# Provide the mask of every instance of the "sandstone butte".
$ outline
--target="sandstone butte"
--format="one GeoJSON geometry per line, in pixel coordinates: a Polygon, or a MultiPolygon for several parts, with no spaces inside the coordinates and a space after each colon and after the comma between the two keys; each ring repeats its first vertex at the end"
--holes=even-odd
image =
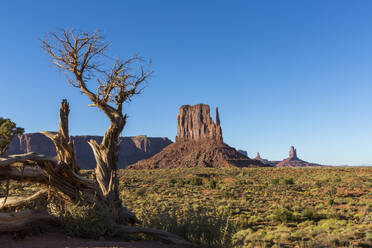
{"type": "Polygon", "coordinates": [[[280,167],[304,167],[317,166],[321,166],[323,165],[307,162],[302,160],[297,157],[297,153],[296,149],[292,146],[290,148],[289,157],[280,162],[275,166],[280,167]]]}
{"type": "Polygon", "coordinates": [[[136,163],[127,167],[131,169],[146,169],[167,168],[190,167],[248,167],[267,166],[259,161],[248,158],[223,142],[222,132],[218,110],[216,107],[216,122],[214,122],[210,115],[210,109],[209,105],[203,104],[198,104],[193,106],[187,105],[181,106],[177,118],[177,135],[174,143],[166,147],[159,153],[148,159],[139,161],[136,163]]]}

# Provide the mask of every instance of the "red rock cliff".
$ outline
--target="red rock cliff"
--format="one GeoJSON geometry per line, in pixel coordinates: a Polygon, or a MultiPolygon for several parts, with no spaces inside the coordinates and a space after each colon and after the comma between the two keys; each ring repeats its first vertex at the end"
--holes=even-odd
{"type": "Polygon", "coordinates": [[[211,140],[215,140],[222,143],[223,141],[218,110],[216,107],[216,124],[212,119],[210,115],[210,109],[209,105],[203,104],[198,104],[193,106],[188,105],[184,105],[180,107],[178,116],[177,117],[177,131],[176,142],[181,141],[196,141],[211,140]]]}

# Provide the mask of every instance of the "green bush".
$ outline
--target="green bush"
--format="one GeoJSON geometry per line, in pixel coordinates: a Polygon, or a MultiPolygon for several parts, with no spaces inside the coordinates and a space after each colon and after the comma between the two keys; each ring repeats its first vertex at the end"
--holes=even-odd
{"type": "Polygon", "coordinates": [[[317,210],[313,208],[305,208],[302,212],[302,216],[304,219],[317,222],[322,219],[325,219],[325,216],[317,212],[317,210]]]}
{"type": "Polygon", "coordinates": [[[136,195],[139,196],[144,196],[146,192],[146,188],[140,188],[136,190],[136,195]]]}
{"type": "Polygon", "coordinates": [[[276,185],[278,185],[280,181],[278,178],[273,178],[275,179],[271,179],[271,184],[276,185]]]}
{"type": "Polygon", "coordinates": [[[278,208],[273,212],[272,219],[275,222],[286,223],[294,220],[295,219],[292,211],[286,208],[281,208],[283,207],[279,208],[278,208]]]}
{"type": "Polygon", "coordinates": [[[293,185],[294,184],[294,180],[291,178],[287,178],[289,179],[284,179],[283,182],[284,185],[293,185]]]}
{"type": "Polygon", "coordinates": [[[210,188],[212,189],[216,189],[217,185],[217,182],[216,181],[212,179],[209,183],[210,188]]]}
{"type": "Polygon", "coordinates": [[[169,184],[174,185],[177,183],[177,180],[173,178],[169,180],[169,184]]]}
{"type": "Polygon", "coordinates": [[[190,179],[189,182],[190,185],[199,186],[203,185],[203,182],[201,178],[197,177],[194,177],[190,179]]]}

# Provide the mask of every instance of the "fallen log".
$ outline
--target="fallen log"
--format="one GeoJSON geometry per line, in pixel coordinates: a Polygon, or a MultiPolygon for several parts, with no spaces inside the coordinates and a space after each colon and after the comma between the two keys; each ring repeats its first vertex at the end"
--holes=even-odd
{"type": "Polygon", "coordinates": [[[47,198],[47,194],[48,190],[44,189],[32,195],[28,196],[11,196],[0,198],[0,205],[1,209],[14,209],[21,206],[29,205],[44,198],[45,199],[47,198]]]}

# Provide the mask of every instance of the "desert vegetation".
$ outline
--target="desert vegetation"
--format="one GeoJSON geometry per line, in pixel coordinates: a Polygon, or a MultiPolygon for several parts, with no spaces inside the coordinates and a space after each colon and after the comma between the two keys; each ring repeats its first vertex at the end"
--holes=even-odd
{"type": "Polygon", "coordinates": [[[24,129],[20,127],[17,126],[14,122],[9,119],[4,118],[0,117],[0,155],[4,154],[12,140],[15,136],[23,133],[24,129]]]}
{"type": "Polygon", "coordinates": [[[202,247],[308,247],[370,247],[372,243],[372,168],[237,168],[225,169],[201,168],[161,170],[130,171],[124,170],[120,172],[120,193],[127,206],[136,213],[143,225],[158,228],[176,233],[202,247]]]}
{"type": "MultiPolygon", "coordinates": [[[[199,247],[370,247],[372,243],[372,168],[233,168],[227,169],[199,168],[181,169],[151,170],[119,170],[119,186],[120,198],[129,209],[134,212],[143,227],[159,229],[179,235],[199,247]]],[[[65,232],[71,235],[79,235],[85,237],[92,237],[106,233],[115,234],[115,229],[106,230],[102,222],[104,215],[89,216],[84,206],[70,205],[62,217],[65,232]]],[[[9,192],[12,196],[31,194],[39,191],[39,187],[31,184],[14,182],[10,185],[9,192]]],[[[42,209],[46,206],[40,202],[27,205],[28,208],[42,209]]],[[[5,194],[6,188],[2,184],[1,193],[5,194]]],[[[83,171],[88,176],[93,171],[83,171]]]]}

